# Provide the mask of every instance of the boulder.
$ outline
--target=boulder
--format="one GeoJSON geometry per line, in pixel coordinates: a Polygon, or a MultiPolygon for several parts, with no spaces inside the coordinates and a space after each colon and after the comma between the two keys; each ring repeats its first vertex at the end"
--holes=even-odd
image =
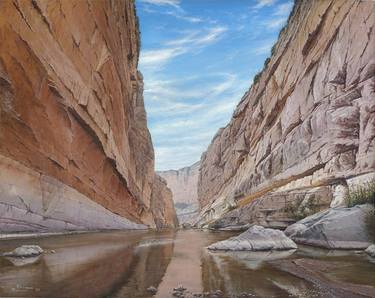
{"type": "Polygon", "coordinates": [[[26,266],[27,265],[31,265],[36,263],[41,259],[41,255],[37,255],[39,256],[30,257],[24,258],[26,257],[4,257],[15,266],[18,267],[26,266]]]}
{"type": "Polygon", "coordinates": [[[369,246],[365,251],[368,255],[375,258],[375,244],[373,244],[369,246]]]}
{"type": "Polygon", "coordinates": [[[28,257],[33,257],[38,256],[43,253],[43,249],[37,245],[23,245],[19,247],[18,247],[15,249],[13,251],[4,253],[3,256],[8,257],[23,257],[21,258],[28,257]]]}
{"type": "Polygon", "coordinates": [[[151,293],[153,295],[155,295],[157,293],[157,289],[153,286],[151,286],[147,288],[147,291],[151,293]]]}
{"type": "Polygon", "coordinates": [[[361,205],[350,208],[343,207],[326,210],[307,217],[300,221],[290,226],[285,230],[285,234],[296,242],[303,244],[328,248],[331,249],[366,249],[370,244],[368,229],[366,225],[366,217],[369,213],[371,209],[371,205],[361,205]]]}
{"type": "Polygon", "coordinates": [[[183,229],[191,229],[192,227],[193,226],[189,223],[184,223],[181,225],[183,229]]]}
{"type": "Polygon", "coordinates": [[[237,236],[229,238],[229,239],[212,244],[207,249],[214,250],[241,251],[258,251],[279,250],[283,250],[296,249],[298,246],[281,231],[267,228],[260,226],[254,225],[247,230],[243,233],[237,236]]]}

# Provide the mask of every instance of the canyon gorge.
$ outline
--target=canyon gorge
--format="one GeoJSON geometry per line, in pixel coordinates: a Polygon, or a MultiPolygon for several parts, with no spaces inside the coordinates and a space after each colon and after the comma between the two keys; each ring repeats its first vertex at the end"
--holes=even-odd
{"type": "Polygon", "coordinates": [[[171,195],[164,182],[154,173],[154,152],[147,123],[143,99],[143,79],[137,68],[140,46],[138,22],[133,1],[1,1],[0,6],[0,126],[0,232],[49,232],[79,230],[122,229],[135,229],[151,227],[175,227],[176,219],[171,195]]]}
{"type": "MultiPolygon", "coordinates": [[[[237,1],[136,0],[0,0],[0,297],[140,297],[220,298],[261,297],[375,297],[375,2],[354,0],[261,0],[237,1]],[[262,69],[249,83],[238,76],[216,72],[217,56],[227,46],[236,53],[218,61],[226,67],[229,59],[244,65],[242,53],[232,41],[251,44],[271,28],[262,23],[265,30],[254,35],[238,32],[261,21],[261,17],[283,17],[279,35],[262,69]],[[216,62],[197,70],[191,60],[206,50],[202,44],[212,45],[227,34],[223,49],[216,44],[204,58],[216,62]],[[230,85],[242,94],[249,87],[234,109],[225,90],[230,85]],[[166,62],[191,53],[187,65],[179,61],[171,68],[166,62]],[[222,123],[218,113],[229,108],[233,115],[222,123]],[[231,28],[219,25],[230,23],[229,15],[241,21],[231,28]],[[207,12],[224,15],[217,24],[207,12]],[[208,69],[213,72],[207,75],[207,83],[200,75],[208,69]],[[200,118],[210,118],[206,130],[200,118]],[[172,72],[169,80],[160,69],[172,72]],[[142,64],[142,58],[152,66],[150,70],[142,64]],[[181,116],[187,110],[191,118],[187,120],[181,116]],[[193,86],[191,91],[179,92],[187,86],[193,86]],[[173,26],[168,26],[167,17],[173,20],[173,26]],[[187,133],[198,133],[193,140],[187,133]],[[248,10],[242,15],[245,1],[248,10]],[[189,74],[190,63],[195,72],[189,74]],[[218,78],[227,80],[220,85],[218,78]]],[[[246,54],[255,60],[258,56],[246,47],[246,54]]]]}

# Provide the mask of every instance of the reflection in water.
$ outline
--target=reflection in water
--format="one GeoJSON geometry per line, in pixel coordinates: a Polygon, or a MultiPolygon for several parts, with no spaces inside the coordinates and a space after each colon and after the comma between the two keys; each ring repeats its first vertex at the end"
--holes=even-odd
{"type": "Polygon", "coordinates": [[[369,262],[367,256],[348,252],[338,252],[300,247],[297,251],[281,252],[259,252],[255,253],[245,252],[210,252],[204,247],[234,235],[229,232],[182,231],[163,231],[159,232],[145,231],[112,232],[50,237],[39,239],[0,241],[0,252],[9,251],[23,244],[38,244],[47,252],[31,264],[24,264],[30,260],[11,260],[0,257],[0,297],[111,297],[115,298],[130,297],[153,297],[146,289],[151,286],[157,287],[156,298],[171,298],[172,290],[180,284],[184,285],[190,292],[199,293],[221,290],[227,298],[246,292],[256,297],[325,297],[311,282],[279,270],[271,262],[280,258],[284,259],[309,258],[323,260],[329,270],[325,275],[330,278],[341,281],[375,286],[375,264],[369,262]],[[52,249],[57,253],[49,253],[52,249]]]}
{"type": "Polygon", "coordinates": [[[0,296],[27,297],[104,297],[112,293],[114,297],[146,297],[147,282],[158,285],[170,260],[173,250],[173,241],[165,241],[165,239],[173,239],[175,233],[173,231],[158,233],[140,231],[142,232],[121,232],[65,236],[51,237],[43,239],[29,240],[6,241],[1,247],[2,252],[31,241],[43,247],[47,252],[53,249],[57,252],[44,254],[36,264],[20,267],[15,267],[9,262],[3,261],[0,265],[0,296]],[[155,235],[166,243],[160,246],[137,247],[140,240],[149,238],[154,239],[155,235]],[[131,296],[125,296],[129,291],[130,286],[131,296]]]}
{"type": "Polygon", "coordinates": [[[283,272],[276,270],[265,262],[267,261],[289,256],[293,254],[293,250],[289,252],[274,252],[270,253],[264,252],[238,252],[218,253],[207,252],[204,259],[203,266],[203,278],[205,286],[205,291],[210,291],[213,289],[219,289],[228,295],[239,295],[245,292],[257,297],[288,297],[289,295],[301,297],[306,297],[304,293],[313,292],[313,287],[306,282],[283,272]]]}

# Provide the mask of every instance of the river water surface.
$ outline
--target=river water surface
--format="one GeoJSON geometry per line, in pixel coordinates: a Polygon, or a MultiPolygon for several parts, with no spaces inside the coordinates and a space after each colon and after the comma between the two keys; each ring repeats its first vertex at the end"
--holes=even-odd
{"type": "Polygon", "coordinates": [[[22,244],[38,244],[47,252],[31,264],[25,264],[26,260],[12,260],[0,257],[0,297],[130,297],[172,297],[173,288],[181,284],[192,293],[212,292],[218,290],[222,291],[224,297],[240,297],[244,293],[251,297],[330,297],[324,288],[319,287],[311,281],[283,271],[274,264],[277,259],[302,259],[322,261],[329,266],[323,270],[324,277],[337,282],[375,287],[375,265],[364,253],[352,252],[329,251],[313,248],[301,247],[296,251],[276,253],[227,253],[209,252],[205,247],[216,241],[223,240],[235,234],[227,232],[215,232],[192,230],[181,230],[177,231],[137,231],[96,233],[54,236],[36,239],[0,240],[0,252],[9,251],[22,244]],[[157,287],[157,293],[153,296],[146,290],[151,286],[157,287]]]}

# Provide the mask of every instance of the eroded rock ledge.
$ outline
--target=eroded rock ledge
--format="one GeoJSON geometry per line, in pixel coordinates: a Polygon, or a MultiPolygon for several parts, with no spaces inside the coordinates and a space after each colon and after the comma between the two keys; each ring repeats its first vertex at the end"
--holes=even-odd
{"type": "Polygon", "coordinates": [[[207,225],[226,215],[227,220],[236,220],[241,224],[251,221],[265,226],[286,227],[290,218],[285,211],[289,203],[310,204],[312,200],[316,208],[315,212],[328,207],[333,199],[337,204],[348,189],[359,182],[374,178],[375,162],[375,73],[374,3],[370,1],[341,1],[337,0],[317,1],[302,0],[296,2],[286,27],[282,30],[262,73],[239,103],[228,125],[218,131],[201,160],[198,194],[201,210],[199,225],[207,225]]]}
{"type": "Polygon", "coordinates": [[[140,41],[133,1],[27,1],[8,0],[0,2],[0,175],[0,191],[1,231],[42,230],[94,228],[121,228],[142,224],[155,227],[154,211],[151,206],[152,191],[163,192],[164,186],[154,187],[154,152],[147,124],[143,100],[143,87],[142,76],[137,71],[140,41]]]}

